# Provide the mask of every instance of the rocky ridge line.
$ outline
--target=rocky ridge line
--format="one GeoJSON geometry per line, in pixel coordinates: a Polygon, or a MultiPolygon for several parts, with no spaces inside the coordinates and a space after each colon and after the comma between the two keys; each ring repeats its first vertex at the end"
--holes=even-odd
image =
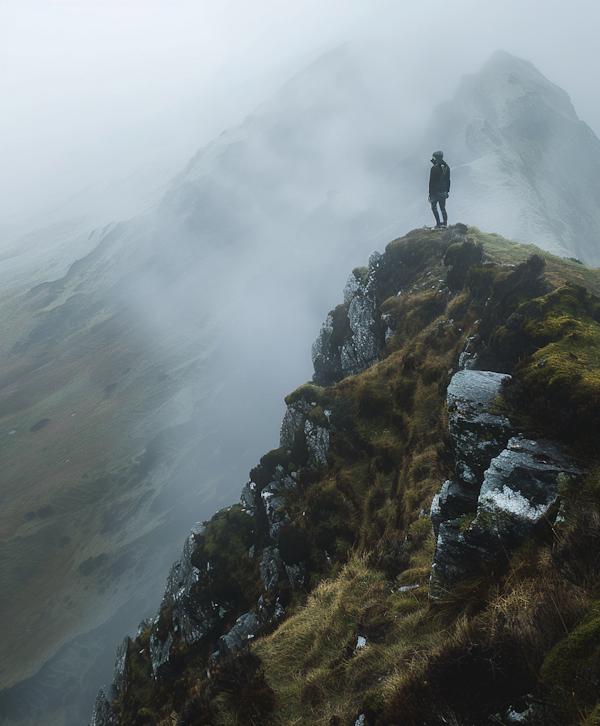
{"type": "MultiPolygon", "coordinates": [[[[286,503],[288,496],[298,490],[304,473],[326,468],[331,433],[336,432],[328,410],[319,406],[319,386],[329,385],[372,367],[394,331],[393,316],[381,315],[380,306],[391,295],[402,295],[404,282],[411,280],[409,269],[420,268],[419,244],[386,249],[385,255],[372,254],[368,268],[357,268],[349,278],[344,293],[345,302],[329,314],[313,347],[314,384],[307,384],[286,398],[287,408],[281,427],[280,447],[263,457],[243,489],[239,504],[215,515],[242,521],[250,534],[244,539],[244,566],[257,572],[262,590],[242,613],[232,600],[211,597],[221,576],[208,556],[203,527],[194,528],[185,544],[181,559],[172,568],[158,615],[151,623],[141,623],[134,645],[148,651],[155,683],[167,683],[173,678],[179,644],[198,647],[220,630],[216,648],[209,660],[211,668],[238,651],[265,626],[285,614],[286,594],[304,585],[307,574],[304,559],[292,555],[281,543],[281,534],[291,522],[286,503]]],[[[477,335],[469,336],[460,357],[460,370],[451,378],[447,393],[449,431],[455,454],[455,476],[444,483],[430,510],[438,542],[430,582],[431,598],[436,599],[483,562],[515,547],[557,514],[559,476],[580,474],[580,468],[550,441],[525,439],[493,405],[506,374],[474,369],[487,362],[477,335]]],[[[468,269],[483,262],[481,250],[465,237],[465,225],[458,225],[439,235],[451,296],[462,289],[468,269]]],[[[125,673],[134,642],[126,638],[119,650],[114,686],[100,690],[91,726],[108,726],[115,719],[111,704],[127,686],[125,673]]],[[[522,264],[514,277],[540,274],[536,262],[522,264]]],[[[425,278],[422,286],[446,295],[444,281],[425,278]]],[[[320,554],[327,561],[327,550],[320,554]]]]}

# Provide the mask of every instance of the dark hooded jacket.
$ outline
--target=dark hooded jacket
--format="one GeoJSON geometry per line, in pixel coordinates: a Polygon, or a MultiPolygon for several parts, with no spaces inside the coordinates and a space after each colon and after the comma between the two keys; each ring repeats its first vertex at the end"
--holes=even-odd
{"type": "Polygon", "coordinates": [[[444,160],[433,164],[430,171],[429,190],[429,195],[447,194],[450,190],[450,169],[444,160]]]}

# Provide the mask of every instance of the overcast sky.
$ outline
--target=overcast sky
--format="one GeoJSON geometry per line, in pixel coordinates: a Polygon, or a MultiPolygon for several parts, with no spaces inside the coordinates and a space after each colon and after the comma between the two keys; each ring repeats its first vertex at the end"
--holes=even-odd
{"type": "Polygon", "coordinates": [[[461,73],[477,71],[484,60],[498,47],[532,61],[538,69],[570,94],[578,114],[600,135],[600,99],[597,89],[597,37],[600,24],[600,5],[594,0],[498,0],[430,0],[426,3],[410,0],[216,0],[0,0],[0,91],[2,118],[0,149],[5,175],[11,176],[23,164],[31,177],[53,160],[205,90],[235,93],[235,87],[297,55],[312,53],[360,35],[393,34],[406,49],[407,66],[397,72],[412,75],[413,102],[421,94],[426,103],[451,97],[461,73]]]}

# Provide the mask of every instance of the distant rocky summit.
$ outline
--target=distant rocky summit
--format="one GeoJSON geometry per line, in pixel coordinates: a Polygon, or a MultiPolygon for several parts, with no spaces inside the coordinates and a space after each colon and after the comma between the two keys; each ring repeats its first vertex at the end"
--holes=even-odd
{"type": "Polygon", "coordinates": [[[560,256],[575,257],[595,266],[600,265],[600,175],[600,141],[586,124],[578,118],[567,93],[547,79],[529,62],[497,50],[478,73],[464,76],[453,98],[437,108],[415,154],[401,163],[390,176],[386,198],[402,199],[404,210],[411,209],[410,202],[417,204],[413,180],[423,176],[422,165],[434,148],[442,148],[451,167],[453,182],[448,206],[452,219],[467,218],[482,229],[493,229],[509,239],[533,244],[560,256]]]}
{"type": "Polygon", "coordinates": [[[600,537],[599,459],[600,371],[600,274],[577,263],[458,224],[445,231],[418,229],[394,241],[350,274],[342,302],[328,316],[313,347],[314,379],[287,396],[279,447],[259,459],[239,500],[192,530],[171,572],[156,617],[141,623],[135,638],[126,637],[118,651],[113,684],[99,691],[91,726],[239,724],[321,723],[390,726],[394,724],[592,724],[600,693],[573,686],[574,679],[600,677],[597,596],[600,572],[594,548],[600,537]],[[583,647],[584,630],[594,633],[583,647]]]}

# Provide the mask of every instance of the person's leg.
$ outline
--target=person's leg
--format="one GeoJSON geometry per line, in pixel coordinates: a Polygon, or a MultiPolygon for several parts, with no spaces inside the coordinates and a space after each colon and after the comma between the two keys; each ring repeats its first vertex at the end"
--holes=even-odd
{"type": "Polygon", "coordinates": [[[447,219],[446,202],[445,198],[443,198],[439,200],[440,209],[442,214],[443,224],[445,227],[447,224],[447,219]]]}
{"type": "Polygon", "coordinates": [[[431,206],[432,212],[436,220],[437,226],[440,226],[440,219],[439,214],[437,208],[437,202],[438,200],[434,197],[432,197],[431,202],[431,206]]]}

